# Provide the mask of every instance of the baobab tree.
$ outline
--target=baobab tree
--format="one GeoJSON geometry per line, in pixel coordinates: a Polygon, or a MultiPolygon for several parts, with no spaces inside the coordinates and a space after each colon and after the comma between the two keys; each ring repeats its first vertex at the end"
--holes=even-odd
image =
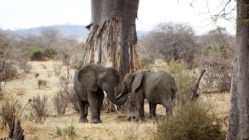
{"type": "Polygon", "coordinates": [[[236,63],[234,66],[234,73],[232,82],[231,93],[231,102],[229,114],[229,126],[227,134],[227,140],[249,140],[249,60],[249,5],[249,1],[247,0],[237,0],[237,6],[236,35],[236,63]]]}
{"type": "Polygon", "coordinates": [[[90,31],[86,43],[83,60],[84,64],[89,63],[94,63],[109,66],[115,67],[120,73],[122,79],[126,73],[139,69],[139,65],[137,51],[137,41],[136,26],[135,22],[137,15],[139,0],[91,0],[91,23],[87,27],[90,31]]]}

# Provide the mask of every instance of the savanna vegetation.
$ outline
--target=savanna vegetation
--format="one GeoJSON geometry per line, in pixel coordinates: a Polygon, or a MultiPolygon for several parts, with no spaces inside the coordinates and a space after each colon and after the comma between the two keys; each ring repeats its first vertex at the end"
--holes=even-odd
{"type": "MultiPolygon", "coordinates": [[[[145,122],[141,124],[129,120],[131,113],[125,112],[113,112],[107,113],[103,111],[103,124],[97,125],[87,125],[78,123],[78,112],[79,110],[74,92],[72,88],[72,80],[75,70],[82,65],[82,55],[84,44],[73,38],[65,37],[54,29],[44,29],[39,36],[19,36],[9,32],[0,31],[0,79],[1,83],[0,90],[0,115],[1,127],[0,138],[7,135],[16,124],[17,120],[21,120],[21,126],[27,139],[63,139],[67,138],[74,139],[82,138],[87,139],[97,139],[101,138],[112,139],[164,139],[167,137],[169,139],[224,139],[227,126],[227,116],[229,97],[228,91],[230,90],[235,40],[234,36],[227,34],[225,30],[215,29],[203,35],[196,35],[191,26],[178,23],[161,23],[145,36],[139,38],[138,54],[141,65],[141,69],[153,71],[165,71],[171,74],[175,78],[178,88],[175,104],[174,115],[172,118],[165,120],[165,111],[163,107],[158,107],[158,122],[150,121],[146,113],[145,122]],[[193,88],[203,68],[206,70],[199,84],[198,91],[199,98],[193,104],[190,100],[193,92],[193,88]]],[[[148,106],[146,103],[145,108],[145,112],[148,112],[148,106]]]]}

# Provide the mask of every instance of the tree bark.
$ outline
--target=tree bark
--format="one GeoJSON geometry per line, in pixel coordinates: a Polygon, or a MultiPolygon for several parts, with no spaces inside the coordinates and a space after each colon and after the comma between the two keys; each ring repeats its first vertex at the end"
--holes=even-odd
{"type": "Polygon", "coordinates": [[[197,94],[199,87],[199,85],[200,81],[206,70],[205,69],[203,70],[202,71],[198,79],[196,84],[191,88],[192,90],[192,94],[190,98],[190,101],[192,101],[196,100],[199,96],[198,92],[197,94]]]}
{"type": "Polygon", "coordinates": [[[229,125],[227,135],[227,140],[249,140],[249,60],[249,5],[249,1],[247,0],[237,0],[237,25],[236,42],[237,46],[236,51],[237,55],[236,56],[236,63],[234,67],[234,72],[235,72],[233,76],[231,92],[231,104],[229,114],[229,125]]]}
{"type": "Polygon", "coordinates": [[[84,53],[83,64],[92,63],[100,64],[106,66],[110,66],[115,67],[119,72],[122,79],[126,73],[139,69],[140,65],[138,59],[137,50],[137,38],[135,20],[136,20],[139,0],[91,0],[91,10],[92,18],[91,23],[87,27],[90,31],[87,39],[84,53]]]}

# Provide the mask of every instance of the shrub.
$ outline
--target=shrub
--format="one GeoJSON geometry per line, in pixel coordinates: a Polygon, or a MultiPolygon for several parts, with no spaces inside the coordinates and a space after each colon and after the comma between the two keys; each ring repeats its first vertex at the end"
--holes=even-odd
{"type": "Polygon", "coordinates": [[[18,119],[21,107],[20,102],[19,104],[18,100],[12,99],[4,99],[2,102],[1,107],[0,114],[3,125],[3,126],[7,127],[6,126],[10,129],[14,127],[15,121],[17,119],[18,119]]]}
{"type": "Polygon", "coordinates": [[[192,93],[191,89],[193,85],[194,85],[197,80],[197,76],[196,78],[193,74],[192,76],[191,73],[187,68],[187,66],[183,63],[176,61],[170,61],[169,66],[168,64],[168,69],[167,71],[174,77],[177,84],[177,93],[176,97],[177,103],[182,104],[188,102],[191,97],[192,93]]]}
{"type": "Polygon", "coordinates": [[[149,65],[153,63],[153,60],[149,58],[143,57],[141,61],[141,64],[142,68],[146,69],[150,66],[149,65]]]}
{"type": "Polygon", "coordinates": [[[49,59],[53,59],[57,53],[55,49],[47,48],[43,51],[43,55],[49,59]]]}
{"type": "Polygon", "coordinates": [[[65,93],[66,93],[66,98],[67,102],[72,104],[73,105],[73,109],[78,112],[79,112],[79,108],[76,95],[73,89],[74,88],[68,88],[65,93]]]}
{"type": "Polygon", "coordinates": [[[39,77],[39,73],[35,73],[34,75],[36,79],[39,77]]]}
{"type": "Polygon", "coordinates": [[[63,133],[68,136],[71,137],[76,135],[75,128],[73,125],[69,125],[71,126],[66,127],[63,129],[63,133]]]}
{"type": "Polygon", "coordinates": [[[232,64],[228,62],[226,62],[226,60],[221,58],[217,58],[213,57],[214,58],[203,58],[202,63],[206,70],[207,68],[207,73],[205,74],[203,78],[204,78],[206,82],[205,85],[204,85],[207,90],[211,87],[213,89],[215,89],[221,92],[227,92],[229,91],[231,86],[232,68],[232,64]]]}
{"type": "Polygon", "coordinates": [[[196,61],[199,66],[205,67],[206,71],[206,73],[203,78],[205,79],[204,88],[207,88],[206,89],[208,93],[210,89],[220,92],[227,92],[230,90],[231,80],[232,70],[232,66],[234,61],[235,49],[236,44],[235,37],[233,36],[228,35],[225,30],[218,28],[215,30],[211,30],[208,34],[204,35],[199,38],[199,42],[202,49],[202,52],[196,61]]]}
{"type": "Polygon", "coordinates": [[[175,116],[170,118],[166,121],[159,123],[158,122],[156,137],[157,140],[166,140],[164,139],[171,140],[210,140],[225,139],[224,133],[223,133],[221,129],[222,123],[221,125],[221,120],[216,117],[215,114],[212,114],[207,111],[202,104],[198,103],[189,103],[182,106],[176,110],[175,115],[175,116]]]}
{"type": "Polygon", "coordinates": [[[79,112],[79,108],[78,106],[76,94],[74,92],[73,88],[69,86],[70,82],[70,78],[71,76],[68,72],[66,77],[62,76],[60,78],[61,91],[62,91],[64,95],[67,102],[72,104],[75,111],[79,112]]]}
{"type": "Polygon", "coordinates": [[[55,75],[58,77],[60,76],[63,66],[63,64],[57,62],[53,62],[53,67],[55,75]]]}
{"type": "Polygon", "coordinates": [[[35,118],[35,122],[40,123],[44,122],[47,116],[47,98],[48,100],[47,96],[44,95],[42,98],[38,95],[39,96],[33,97],[33,98],[31,102],[30,103],[32,110],[33,113],[35,118]]]}
{"type": "Polygon", "coordinates": [[[12,78],[16,76],[17,75],[17,71],[15,67],[7,62],[5,63],[6,62],[1,62],[0,60],[0,65],[4,67],[0,68],[0,81],[4,81],[12,78]]]}
{"type": "Polygon", "coordinates": [[[40,48],[26,48],[22,51],[24,52],[30,56],[30,60],[33,61],[44,61],[49,59],[53,59],[54,57],[57,53],[54,49],[48,48],[44,49],[40,48]]]}
{"type": "Polygon", "coordinates": [[[56,127],[56,135],[59,136],[65,136],[72,137],[76,136],[76,131],[75,127],[71,124],[70,126],[66,126],[62,129],[63,128],[56,127]]]}
{"type": "Polygon", "coordinates": [[[43,88],[46,87],[47,87],[47,82],[48,81],[44,80],[39,79],[38,82],[38,87],[40,90],[43,86],[43,88]]]}
{"type": "Polygon", "coordinates": [[[31,58],[29,58],[33,61],[36,60],[41,61],[43,58],[41,50],[34,50],[36,51],[32,52],[31,58]]]}
{"type": "Polygon", "coordinates": [[[55,109],[59,115],[61,115],[65,114],[65,113],[68,103],[66,99],[66,97],[63,91],[59,90],[61,91],[58,91],[56,95],[55,95],[53,99],[53,103],[55,107],[55,109]]]}

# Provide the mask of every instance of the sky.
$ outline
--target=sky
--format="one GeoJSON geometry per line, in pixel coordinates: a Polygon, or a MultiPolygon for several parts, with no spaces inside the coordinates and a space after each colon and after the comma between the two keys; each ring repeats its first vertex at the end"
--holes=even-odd
{"type": "MultiPolygon", "coordinates": [[[[202,34],[207,32],[213,29],[218,25],[227,28],[228,33],[233,34],[235,33],[235,11],[229,16],[233,18],[230,20],[220,20],[216,25],[211,19],[211,15],[219,13],[224,6],[226,0],[152,0],[140,0],[138,14],[138,18],[136,22],[137,30],[144,31],[148,31],[152,30],[157,24],[166,22],[181,23],[187,24],[193,27],[194,31],[198,34],[202,34]]],[[[59,24],[69,24],[86,25],[90,23],[91,12],[90,5],[90,0],[0,0],[0,28],[13,30],[20,29],[44,26],[59,24]]],[[[227,9],[229,10],[235,6],[233,0],[227,9]]]]}

